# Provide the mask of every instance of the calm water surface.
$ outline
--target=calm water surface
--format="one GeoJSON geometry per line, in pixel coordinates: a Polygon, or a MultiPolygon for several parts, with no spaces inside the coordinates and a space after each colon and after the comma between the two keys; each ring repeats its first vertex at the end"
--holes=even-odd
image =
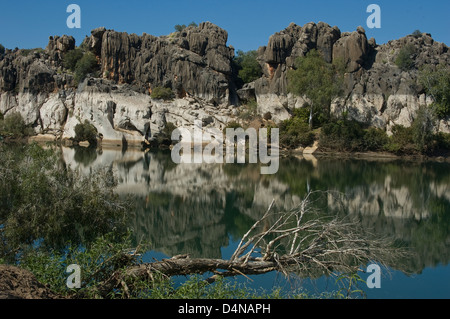
{"type": "MultiPolygon", "coordinates": [[[[333,190],[344,194],[343,211],[380,236],[388,236],[411,249],[415,254],[386,269],[382,268],[381,289],[363,287],[368,298],[450,298],[450,163],[428,162],[421,163],[397,160],[323,159],[312,157],[295,157],[281,159],[278,173],[274,175],[261,175],[258,164],[173,164],[169,153],[134,150],[94,150],[63,148],[64,162],[88,174],[98,167],[111,167],[119,182],[117,191],[122,195],[133,194],[137,199],[137,210],[131,213],[136,242],[142,239],[150,242],[153,249],[144,256],[149,261],[178,254],[187,253],[194,257],[229,258],[243,235],[263,214],[274,198],[278,210],[288,210],[297,206],[308,190],[333,190]]],[[[269,289],[276,285],[289,289],[303,287],[309,291],[330,291],[336,289],[334,278],[321,277],[317,280],[287,281],[274,273],[266,275],[240,279],[252,287],[269,289]]],[[[322,209],[332,213],[338,208],[332,200],[322,202],[322,209]]],[[[360,277],[366,281],[368,274],[361,273],[360,277]]]]}

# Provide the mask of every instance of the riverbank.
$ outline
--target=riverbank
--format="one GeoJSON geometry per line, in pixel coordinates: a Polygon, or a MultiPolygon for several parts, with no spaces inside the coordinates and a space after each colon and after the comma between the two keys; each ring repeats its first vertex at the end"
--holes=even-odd
{"type": "MultiPolygon", "coordinates": [[[[315,147],[293,149],[281,148],[279,153],[281,157],[300,156],[311,156],[322,159],[331,158],[335,158],[370,160],[384,161],[401,160],[420,162],[430,161],[437,162],[450,162],[450,151],[445,151],[435,155],[415,154],[403,154],[401,155],[388,152],[378,152],[370,151],[364,152],[356,151],[358,152],[337,151],[322,148],[315,143],[315,147]]],[[[35,142],[41,145],[45,145],[49,143],[69,147],[78,146],[88,148],[89,144],[78,143],[68,140],[58,140],[52,135],[35,135],[37,136],[18,138],[7,138],[0,140],[0,144],[10,144],[31,143],[35,142]]],[[[118,140],[102,140],[98,145],[93,147],[100,149],[124,149],[143,150],[147,149],[152,150],[158,150],[162,148],[143,146],[143,142],[136,142],[124,143],[118,140]]],[[[163,150],[169,149],[164,146],[163,150]]]]}

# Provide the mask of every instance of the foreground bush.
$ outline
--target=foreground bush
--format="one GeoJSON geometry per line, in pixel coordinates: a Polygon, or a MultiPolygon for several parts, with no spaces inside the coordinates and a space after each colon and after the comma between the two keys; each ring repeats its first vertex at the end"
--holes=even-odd
{"type": "Polygon", "coordinates": [[[0,146],[0,219],[1,230],[0,235],[0,258],[12,262],[28,248],[59,249],[64,250],[69,241],[77,247],[80,243],[86,244],[101,235],[115,230],[119,234],[125,231],[125,220],[129,205],[119,198],[114,191],[117,184],[111,170],[99,170],[88,176],[83,176],[77,171],[72,170],[64,165],[60,160],[60,154],[52,150],[45,150],[36,144],[12,147],[0,146]]]}
{"type": "Polygon", "coordinates": [[[34,133],[31,127],[26,125],[24,120],[20,113],[14,113],[8,114],[4,116],[1,114],[0,121],[0,135],[5,136],[16,138],[20,138],[33,135],[34,133]]]}

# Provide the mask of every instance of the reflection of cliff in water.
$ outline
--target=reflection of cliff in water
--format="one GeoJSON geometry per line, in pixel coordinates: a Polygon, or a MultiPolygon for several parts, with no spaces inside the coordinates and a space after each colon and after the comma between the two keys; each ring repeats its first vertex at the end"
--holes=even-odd
{"type": "MultiPolygon", "coordinates": [[[[137,209],[132,218],[132,226],[135,230],[136,240],[149,240],[154,249],[169,255],[189,252],[192,256],[221,257],[221,247],[227,246],[229,238],[239,239],[264,212],[272,200],[276,200],[277,210],[286,210],[296,207],[308,190],[335,190],[345,194],[343,200],[345,213],[358,218],[364,226],[371,229],[377,234],[391,237],[413,248],[418,257],[407,261],[407,271],[420,272],[424,267],[448,263],[450,256],[450,174],[448,163],[417,163],[398,161],[381,161],[291,158],[281,159],[279,172],[274,176],[260,175],[260,166],[252,164],[173,164],[169,153],[146,153],[130,150],[124,153],[116,150],[104,150],[94,156],[90,154],[88,166],[73,149],[63,149],[66,162],[89,173],[94,167],[111,166],[119,181],[118,192],[122,194],[135,194],[137,209]]],[[[337,209],[335,200],[320,203],[326,210],[333,211],[337,209]]]]}

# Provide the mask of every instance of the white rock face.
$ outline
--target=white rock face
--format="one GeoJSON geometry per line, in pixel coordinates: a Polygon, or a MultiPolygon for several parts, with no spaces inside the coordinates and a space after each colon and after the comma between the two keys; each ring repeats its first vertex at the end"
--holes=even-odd
{"type": "MultiPolygon", "coordinates": [[[[387,102],[383,94],[353,94],[346,100],[341,98],[334,101],[331,106],[331,113],[338,116],[346,110],[350,118],[354,119],[360,122],[367,123],[375,127],[386,129],[387,133],[391,135],[391,130],[394,125],[401,125],[406,127],[410,127],[414,120],[418,110],[422,106],[430,106],[433,102],[432,98],[424,94],[417,96],[406,94],[397,94],[389,96],[387,102]]],[[[440,121],[439,130],[445,132],[449,125],[444,121],[440,121]]]]}
{"type": "Polygon", "coordinates": [[[68,119],[64,128],[63,138],[67,138],[74,137],[74,129],[77,124],[87,121],[95,126],[100,134],[103,136],[103,140],[120,141],[124,139],[131,142],[141,142],[145,133],[145,124],[150,120],[150,111],[151,105],[149,96],[133,92],[126,93],[99,93],[86,90],[75,95],[74,106],[69,111],[68,119]]]}
{"type": "MultiPolygon", "coordinates": [[[[125,141],[129,143],[141,143],[147,135],[148,139],[162,131],[169,122],[178,127],[192,128],[195,120],[201,120],[203,128],[216,128],[223,131],[229,121],[236,121],[237,107],[230,105],[215,105],[207,103],[198,98],[187,97],[167,102],[153,99],[147,94],[139,93],[117,85],[114,89],[100,90],[82,86],[77,90],[61,90],[50,94],[38,93],[39,94],[3,92],[0,96],[0,113],[5,114],[19,111],[27,125],[33,125],[37,134],[52,134],[57,138],[69,139],[75,136],[74,128],[78,124],[87,121],[95,126],[105,142],[121,143],[125,141]]],[[[420,106],[429,106],[434,100],[424,94],[417,96],[410,94],[393,94],[386,98],[383,94],[365,93],[353,93],[347,98],[338,98],[331,104],[331,113],[337,116],[345,112],[353,119],[384,129],[390,134],[394,125],[402,125],[407,127],[411,125],[420,106]]],[[[307,100],[290,94],[286,95],[269,93],[257,95],[257,112],[262,116],[269,111],[274,121],[279,122],[289,118],[293,109],[306,106],[307,100]]],[[[450,133],[450,122],[442,119],[436,129],[442,132],[450,133]]]]}
{"type": "Polygon", "coordinates": [[[48,100],[44,103],[40,109],[40,116],[42,128],[44,131],[48,131],[56,133],[60,132],[64,126],[68,112],[64,102],[65,100],[60,97],[58,93],[51,95],[48,100]]]}
{"type": "MultiPolygon", "coordinates": [[[[108,92],[97,92],[93,90],[76,91],[73,101],[73,105],[68,110],[68,116],[64,126],[62,138],[70,138],[75,136],[74,128],[78,124],[87,121],[95,126],[105,142],[113,141],[120,143],[126,140],[129,143],[141,143],[146,136],[150,138],[161,132],[170,121],[177,127],[193,127],[195,119],[203,121],[203,127],[223,129],[229,121],[233,106],[215,106],[198,100],[186,98],[178,99],[168,102],[152,99],[149,95],[135,92],[130,90],[123,90],[119,89],[108,92]]],[[[47,103],[46,110],[57,105],[56,101],[47,103]]]]}

